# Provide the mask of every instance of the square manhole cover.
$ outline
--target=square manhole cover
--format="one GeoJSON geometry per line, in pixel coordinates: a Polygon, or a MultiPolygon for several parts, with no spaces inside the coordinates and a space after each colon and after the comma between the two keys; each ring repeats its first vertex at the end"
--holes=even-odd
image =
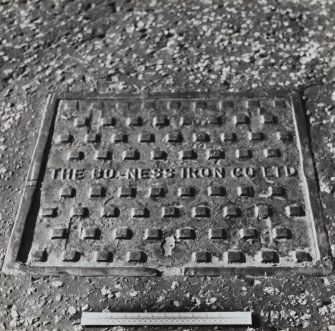
{"type": "Polygon", "coordinates": [[[187,95],[121,96],[82,95],[72,94],[49,98],[20,206],[6,256],[4,268],[6,272],[32,271],[51,274],[61,272],[85,275],[153,275],[164,274],[213,275],[231,272],[250,274],[256,272],[296,271],[309,273],[329,271],[329,245],[323,221],[303,113],[299,96],[280,93],[253,95],[238,94],[216,95],[191,94],[187,95]]]}

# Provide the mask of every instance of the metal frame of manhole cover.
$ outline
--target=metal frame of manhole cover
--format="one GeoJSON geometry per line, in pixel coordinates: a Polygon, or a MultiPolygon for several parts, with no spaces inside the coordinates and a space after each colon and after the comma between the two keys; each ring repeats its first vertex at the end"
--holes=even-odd
{"type": "Polygon", "coordinates": [[[323,219],[304,115],[299,94],[286,91],[242,94],[202,93],[144,95],[94,95],[79,93],[49,96],[8,248],[3,269],[6,273],[29,272],[52,274],[63,272],[80,275],[150,276],[161,275],[217,275],[229,273],[258,274],[290,271],[309,274],[324,274],[333,271],[327,234],[323,219]]]}

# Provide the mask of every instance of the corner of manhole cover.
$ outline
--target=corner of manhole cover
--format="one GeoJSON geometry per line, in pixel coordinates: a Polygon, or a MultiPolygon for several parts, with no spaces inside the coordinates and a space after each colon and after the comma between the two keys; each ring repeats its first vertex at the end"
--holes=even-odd
{"type": "Polygon", "coordinates": [[[228,273],[267,274],[294,272],[309,274],[326,274],[332,271],[328,239],[323,220],[304,116],[299,95],[284,91],[258,94],[163,94],[147,96],[126,96],[71,94],[49,97],[7,252],[3,269],[6,273],[33,272],[44,274],[68,273],[82,275],[154,276],[159,275],[220,275],[228,273]]]}

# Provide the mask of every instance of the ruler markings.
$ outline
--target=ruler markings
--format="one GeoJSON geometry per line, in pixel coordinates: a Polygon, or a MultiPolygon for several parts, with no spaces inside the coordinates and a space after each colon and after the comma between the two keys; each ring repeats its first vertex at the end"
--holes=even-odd
{"type": "Polygon", "coordinates": [[[87,326],[97,326],[102,325],[106,326],[113,325],[252,325],[252,319],[251,312],[201,312],[197,313],[193,312],[187,312],[147,313],[112,313],[90,312],[83,312],[81,320],[81,324],[87,326]]]}

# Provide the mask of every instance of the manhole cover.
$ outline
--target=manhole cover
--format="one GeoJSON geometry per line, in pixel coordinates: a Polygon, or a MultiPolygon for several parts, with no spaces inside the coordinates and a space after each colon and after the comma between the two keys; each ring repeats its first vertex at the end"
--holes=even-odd
{"type": "Polygon", "coordinates": [[[223,95],[159,95],[147,97],[132,96],[66,95],[49,99],[6,257],[4,268],[7,272],[30,271],[49,273],[65,272],[83,275],[154,275],[163,274],[215,275],[233,271],[239,273],[272,272],[289,270],[309,273],[328,271],[329,247],[321,212],[302,108],[298,96],[285,93],[250,95],[237,94],[223,95]]]}

